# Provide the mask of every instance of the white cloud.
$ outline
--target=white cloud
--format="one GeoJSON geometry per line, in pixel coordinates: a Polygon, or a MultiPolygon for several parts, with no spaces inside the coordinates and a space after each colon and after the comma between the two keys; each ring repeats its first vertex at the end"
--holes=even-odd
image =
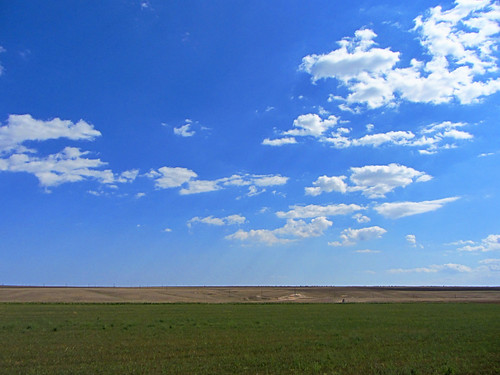
{"type": "Polygon", "coordinates": [[[190,137],[194,135],[195,131],[191,129],[191,127],[193,123],[193,121],[189,119],[185,119],[185,124],[179,127],[173,128],[174,134],[184,137],[190,137]]]}
{"type": "Polygon", "coordinates": [[[344,181],[346,178],[346,176],[337,176],[329,177],[325,175],[324,176],[320,176],[317,180],[313,182],[313,187],[306,187],[305,190],[306,195],[316,196],[324,192],[330,192],[334,191],[344,193],[347,191],[347,185],[344,181]]]}
{"type": "Polygon", "coordinates": [[[273,186],[284,185],[288,181],[288,177],[284,177],[279,175],[249,175],[249,181],[251,181],[251,183],[261,187],[268,186],[273,186]]]}
{"type": "Polygon", "coordinates": [[[168,233],[172,232],[172,229],[170,228],[166,228],[162,231],[168,233]]]}
{"type": "Polygon", "coordinates": [[[232,234],[224,237],[229,240],[234,240],[254,242],[259,242],[268,245],[283,244],[303,238],[316,237],[323,235],[324,231],[330,227],[333,223],[324,217],[318,217],[313,219],[308,223],[302,220],[288,219],[286,224],[283,227],[272,230],[263,229],[246,231],[240,230],[232,234]]]}
{"type": "Polygon", "coordinates": [[[387,272],[392,273],[435,273],[443,271],[452,271],[456,272],[465,273],[473,272],[473,269],[471,267],[459,264],[451,263],[440,265],[431,265],[426,267],[422,267],[406,269],[398,268],[400,269],[391,269],[387,272]]]}
{"type": "Polygon", "coordinates": [[[478,262],[481,264],[500,264],[500,259],[485,259],[478,262]]]}
{"type": "Polygon", "coordinates": [[[371,221],[371,219],[369,217],[365,216],[360,213],[354,214],[352,218],[356,220],[359,223],[367,223],[371,221]]]}
{"type": "Polygon", "coordinates": [[[421,154],[434,154],[437,150],[455,148],[457,144],[448,142],[465,141],[469,141],[473,139],[473,135],[457,128],[463,127],[468,125],[467,123],[446,121],[439,123],[431,124],[423,128],[416,134],[411,131],[406,131],[402,130],[371,134],[374,128],[374,124],[368,124],[366,127],[367,134],[358,138],[353,138],[349,137],[350,129],[342,127],[331,130],[339,122],[339,118],[331,116],[327,119],[323,120],[316,114],[300,115],[294,122],[294,129],[281,133],[282,137],[273,139],[267,138],[262,141],[262,145],[277,146],[281,146],[287,144],[297,144],[296,136],[312,136],[321,142],[328,143],[334,147],[340,149],[351,147],[381,147],[386,145],[423,148],[419,150],[421,154]],[[289,135],[295,135],[291,138],[289,135]]]}
{"type": "Polygon", "coordinates": [[[412,183],[429,181],[432,177],[424,173],[402,165],[392,163],[388,165],[370,165],[362,167],[352,167],[350,180],[354,185],[347,185],[344,181],[347,176],[335,176],[331,177],[325,176],[321,176],[313,183],[314,187],[306,187],[305,190],[306,195],[318,195],[325,192],[337,191],[343,193],[347,192],[360,191],[369,198],[382,198],[388,193],[399,187],[404,187],[412,183]]]}
{"type": "Polygon", "coordinates": [[[490,152],[488,153],[482,153],[477,156],[479,157],[486,157],[494,155],[496,153],[490,152]]]}
{"type": "Polygon", "coordinates": [[[300,115],[294,120],[293,125],[294,128],[283,133],[284,135],[299,136],[307,136],[320,137],[324,132],[333,127],[337,124],[339,118],[333,115],[332,115],[325,119],[321,119],[321,117],[316,114],[310,114],[300,115]]]}
{"type": "Polygon", "coordinates": [[[397,164],[393,163],[387,165],[372,165],[361,167],[351,167],[352,174],[349,179],[356,185],[350,190],[360,190],[366,196],[370,198],[379,198],[383,197],[388,193],[399,187],[405,187],[414,182],[424,182],[429,181],[432,177],[422,172],[416,170],[412,168],[397,164]]]}
{"type": "Polygon", "coordinates": [[[326,116],[330,115],[330,112],[321,106],[318,106],[318,112],[320,116],[326,116]]]}
{"type": "Polygon", "coordinates": [[[341,242],[336,241],[327,243],[332,246],[350,246],[355,244],[359,241],[364,241],[381,238],[383,234],[387,232],[385,229],[378,226],[369,227],[358,229],[354,229],[350,228],[343,230],[340,236],[341,238],[341,242]]]}
{"type": "Polygon", "coordinates": [[[97,137],[101,136],[101,133],[90,124],[82,120],[75,123],[68,120],[63,120],[56,118],[46,121],[34,119],[30,114],[24,115],[9,115],[6,126],[0,127],[0,153],[4,153],[16,150],[25,142],[30,141],[43,141],[51,139],[65,138],[73,140],[92,140],[97,137]]]}
{"type": "Polygon", "coordinates": [[[296,144],[297,142],[295,138],[293,137],[285,137],[283,138],[271,139],[267,138],[262,141],[263,146],[264,145],[273,146],[281,146],[287,144],[296,144]]]}
{"type": "Polygon", "coordinates": [[[303,58],[300,69],[310,74],[313,81],[324,78],[336,78],[346,83],[362,74],[367,73],[380,74],[389,71],[399,60],[399,52],[394,52],[389,49],[373,48],[374,42],[373,40],[377,35],[370,29],[357,30],[354,38],[346,38],[339,42],[340,48],[327,54],[319,55],[309,55],[303,58]]]}
{"type": "Polygon", "coordinates": [[[399,187],[404,187],[414,182],[422,182],[429,181],[432,177],[425,173],[403,165],[391,163],[387,165],[368,165],[360,168],[355,167],[351,168],[352,173],[350,179],[356,186],[351,190],[361,190],[363,194],[369,198],[383,198],[388,193],[399,187]]]}
{"type": "Polygon", "coordinates": [[[393,106],[402,100],[413,102],[440,104],[455,100],[463,104],[473,103],[500,90],[500,78],[494,75],[498,72],[496,53],[498,46],[498,40],[496,36],[500,31],[500,7],[494,0],[469,2],[456,0],[454,8],[445,11],[439,6],[416,18],[414,31],[417,35],[427,57],[431,58],[426,62],[413,59],[408,67],[396,67],[400,60],[400,53],[387,48],[383,49],[375,46],[374,39],[376,35],[371,29],[357,30],[354,38],[346,38],[339,42],[340,48],[323,55],[309,55],[303,58],[300,69],[310,74],[313,81],[324,78],[335,78],[349,90],[345,106],[363,104],[370,108],[375,108],[386,105],[393,106]]]}
{"type": "MultiPolygon", "coordinates": [[[[0,76],[2,75],[4,71],[4,67],[0,64],[0,76]]],[[[5,48],[1,46],[0,47],[0,53],[6,52],[5,48]]]]}
{"type": "Polygon", "coordinates": [[[405,236],[406,241],[413,247],[416,247],[423,248],[423,245],[422,245],[417,242],[416,236],[412,234],[409,234],[405,236]]]}
{"type": "Polygon", "coordinates": [[[479,252],[483,252],[500,250],[500,235],[495,234],[491,234],[477,243],[472,241],[466,241],[460,242],[466,245],[458,249],[460,251],[479,252]]]}
{"type": "Polygon", "coordinates": [[[363,250],[356,250],[354,251],[355,253],[368,254],[380,253],[380,251],[379,250],[375,250],[365,249],[363,250]]]}
{"type": "Polygon", "coordinates": [[[256,186],[252,185],[250,185],[248,191],[247,196],[251,197],[254,196],[258,195],[265,192],[266,190],[267,189],[263,188],[259,190],[256,186]]]}
{"type": "Polygon", "coordinates": [[[291,210],[287,212],[280,211],[276,213],[276,216],[280,218],[294,219],[301,218],[310,218],[323,216],[327,217],[337,215],[347,215],[357,211],[365,209],[364,207],[354,204],[336,204],[321,206],[323,205],[315,205],[311,204],[306,206],[291,206],[291,210]]]}
{"type": "Polygon", "coordinates": [[[370,146],[377,147],[383,144],[388,143],[399,145],[404,145],[408,144],[410,140],[416,136],[412,132],[408,131],[390,131],[386,133],[382,133],[366,135],[358,139],[352,140],[352,145],[357,146],[370,146]]]}
{"type": "MultiPolygon", "coordinates": [[[[293,128],[281,133],[282,138],[271,139],[267,138],[262,141],[262,145],[277,146],[281,146],[285,144],[296,144],[297,142],[295,137],[301,137],[308,136],[316,138],[322,138],[325,132],[335,126],[339,121],[339,117],[331,115],[327,118],[323,119],[317,114],[309,113],[310,114],[299,115],[293,122],[293,128]]],[[[326,112],[322,111],[320,112],[324,113],[326,112]]]]}
{"type": "Polygon", "coordinates": [[[369,133],[359,138],[353,138],[349,137],[350,130],[346,128],[337,128],[336,130],[318,137],[320,142],[329,143],[334,147],[340,149],[351,147],[381,147],[386,145],[410,147],[425,148],[418,151],[422,154],[433,154],[442,149],[447,149],[459,147],[454,143],[448,143],[458,141],[469,141],[473,139],[473,135],[457,128],[469,125],[466,123],[446,121],[438,124],[432,124],[425,127],[416,134],[411,131],[390,131],[383,133],[370,134],[373,130],[373,124],[367,125],[366,131],[369,133]]]}
{"type": "Polygon", "coordinates": [[[187,182],[187,188],[183,188],[179,191],[181,195],[186,195],[202,193],[216,191],[222,189],[217,180],[212,181],[210,180],[191,180],[187,182]]]}
{"type": "Polygon", "coordinates": [[[90,152],[82,152],[80,149],[72,147],[66,147],[61,152],[43,157],[39,157],[28,154],[14,154],[6,159],[0,159],[0,171],[21,172],[25,172],[33,174],[38,178],[41,186],[46,187],[54,187],[64,183],[83,181],[87,179],[93,179],[103,184],[109,184],[131,182],[136,174],[137,170],[126,171],[121,175],[115,176],[113,172],[108,169],[104,170],[98,169],[108,164],[98,159],[91,159],[84,157],[90,152]]]}
{"type": "Polygon", "coordinates": [[[130,170],[122,172],[117,178],[116,181],[122,183],[129,183],[134,181],[137,177],[139,173],[139,170],[137,169],[132,169],[134,170],[130,170]]]}
{"type": "Polygon", "coordinates": [[[147,177],[155,179],[155,184],[156,188],[161,189],[180,187],[185,183],[197,177],[197,174],[193,171],[186,168],[178,167],[162,167],[157,170],[159,171],[151,170],[147,175],[147,177]]]}
{"type": "Polygon", "coordinates": [[[142,192],[138,192],[140,193],[135,194],[135,198],[136,198],[138,199],[143,197],[146,196],[146,193],[142,192]]]}
{"type": "MultiPolygon", "coordinates": [[[[90,152],[81,150],[76,147],[66,147],[60,152],[44,156],[37,155],[37,150],[25,146],[25,142],[39,142],[56,139],[64,138],[76,141],[86,140],[90,141],[102,134],[91,125],[83,120],[75,123],[57,118],[46,121],[34,119],[30,114],[24,115],[10,115],[5,126],[0,127],[0,156],[0,171],[31,173],[37,177],[41,186],[47,188],[57,186],[64,183],[75,182],[91,179],[95,180],[110,187],[116,188],[116,183],[129,183],[134,181],[138,175],[139,171],[135,169],[125,171],[118,175],[107,169],[102,169],[107,163],[100,160],[86,157],[90,152]]],[[[94,195],[103,193],[90,190],[89,192],[94,195]]]]}
{"type": "Polygon", "coordinates": [[[485,267],[487,270],[492,271],[500,271],[500,259],[485,259],[478,262],[479,263],[481,264],[484,265],[479,267],[481,268],[485,267]]]}
{"type": "Polygon", "coordinates": [[[232,186],[246,186],[250,188],[248,196],[257,195],[263,191],[258,191],[257,187],[277,186],[286,184],[289,178],[279,175],[264,175],[244,174],[240,175],[236,174],[231,176],[213,180],[201,180],[197,179],[198,175],[193,171],[189,169],[181,167],[162,167],[157,170],[151,170],[146,176],[155,180],[155,185],[157,189],[177,188],[182,187],[179,192],[183,195],[195,194],[220,190],[232,186]]]}
{"type": "Polygon", "coordinates": [[[400,202],[384,203],[379,205],[374,208],[379,214],[389,218],[394,219],[420,214],[437,210],[444,206],[445,204],[453,202],[459,199],[459,197],[450,197],[447,198],[429,201],[413,202],[408,201],[404,202],[400,202]]]}
{"type": "Polygon", "coordinates": [[[235,214],[220,218],[211,215],[203,218],[199,217],[194,217],[187,222],[188,227],[191,227],[193,223],[202,223],[210,225],[220,226],[238,224],[242,224],[246,222],[246,218],[243,216],[235,214]]]}

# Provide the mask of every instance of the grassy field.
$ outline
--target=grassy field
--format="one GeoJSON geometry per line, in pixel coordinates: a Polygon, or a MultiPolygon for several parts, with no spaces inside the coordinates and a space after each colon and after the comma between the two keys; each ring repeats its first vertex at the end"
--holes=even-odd
{"type": "Polygon", "coordinates": [[[500,304],[445,304],[153,304],[0,304],[0,374],[288,374],[500,374],[500,304]]]}

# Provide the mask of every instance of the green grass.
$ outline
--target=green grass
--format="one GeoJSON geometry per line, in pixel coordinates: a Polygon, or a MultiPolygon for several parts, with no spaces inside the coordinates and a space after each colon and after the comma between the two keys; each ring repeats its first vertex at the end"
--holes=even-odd
{"type": "Polygon", "coordinates": [[[162,304],[157,305],[139,304],[0,304],[0,374],[279,374],[500,374],[500,305],[488,304],[254,304],[250,305],[162,304]]]}

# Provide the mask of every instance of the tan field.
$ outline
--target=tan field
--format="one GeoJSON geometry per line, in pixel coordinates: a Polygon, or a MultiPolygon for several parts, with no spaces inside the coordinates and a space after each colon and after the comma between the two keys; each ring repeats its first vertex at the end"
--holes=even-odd
{"type": "Polygon", "coordinates": [[[343,303],[385,303],[408,302],[465,302],[500,303],[500,287],[268,287],[127,287],[34,287],[0,286],[0,302],[81,303],[200,303],[343,303]]]}

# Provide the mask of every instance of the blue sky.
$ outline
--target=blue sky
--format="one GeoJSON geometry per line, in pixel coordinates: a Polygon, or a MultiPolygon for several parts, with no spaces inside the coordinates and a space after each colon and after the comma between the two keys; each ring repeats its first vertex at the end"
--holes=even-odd
{"type": "Polygon", "coordinates": [[[499,4],[490,0],[346,2],[320,1],[172,1],[125,1],[3,2],[0,6],[0,274],[1,284],[44,285],[500,285],[500,145],[499,4]]]}

